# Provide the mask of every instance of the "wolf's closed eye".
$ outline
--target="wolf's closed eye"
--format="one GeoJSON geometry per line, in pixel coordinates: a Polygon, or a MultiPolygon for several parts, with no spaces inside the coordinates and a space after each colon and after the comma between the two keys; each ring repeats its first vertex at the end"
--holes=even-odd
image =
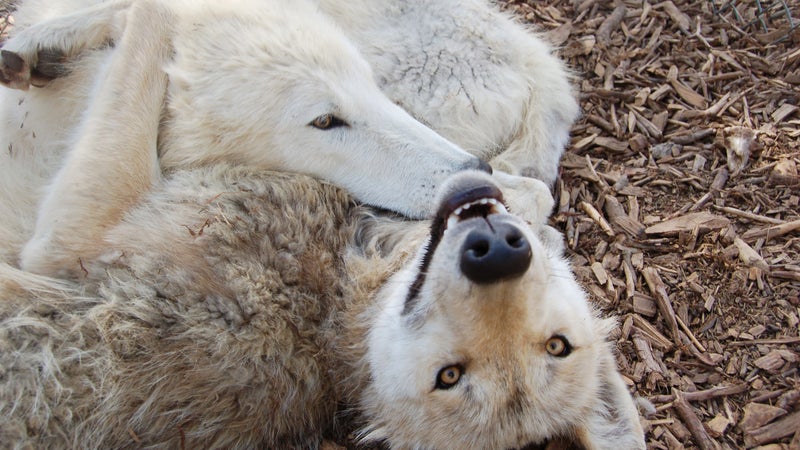
{"type": "Polygon", "coordinates": [[[309,123],[312,127],[323,130],[344,126],[349,126],[348,123],[332,114],[325,114],[315,118],[312,122],[309,123]]]}

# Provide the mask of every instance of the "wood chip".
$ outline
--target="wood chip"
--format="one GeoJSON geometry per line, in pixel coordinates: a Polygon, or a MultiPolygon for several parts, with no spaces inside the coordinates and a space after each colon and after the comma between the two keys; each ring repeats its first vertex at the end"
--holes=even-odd
{"type": "Polygon", "coordinates": [[[694,441],[701,450],[716,450],[720,449],[719,445],[709,436],[702,423],[690,405],[685,399],[683,393],[676,390],[673,405],[678,415],[682,418],[684,423],[692,435],[694,441]]]}
{"type": "Polygon", "coordinates": [[[681,342],[677,321],[672,304],[667,291],[666,286],[655,268],[649,267],[643,269],[642,273],[654,298],[663,319],[667,324],[673,338],[673,342],[677,343],[681,342]]]}
{"type": "Polygon", "coordinates": [[[627,9],[622,3],[621,5],[616,6],[612,13],[605,19],[596,32],[597,42],[603,44],[608,44],[612,32],[619,29],[620,24],[625,16],[627,9]]]}
{"type": "Polygon", "coordinates": [[[741,420],[737,425],[743,432],[748,433],[767,424],[777,418],[787,414],[786,410],[766,404],[750,402],[743,409],[743,416],[741,420]]]}
{"type": "Polygon", "coordinates": [[[649,235],[676,235],[682,232],[690,232],[696,229],[701,233],[705,233],[712,230],[718,230],[726,227],[730,225],[730,220],[725,217],[706,212],[698,212],[694,213],[689,213],[685,215],[657,223],[645,229],[645,233],[649,235]]]}
{"type": "Polygon", "coordinates": [[[653,346],[663,351],[668,351],[674,348],[674,343],[662,334],[651,324],[637,315],[633,315],[633,324],[651,344],[653,346]]]}
{"type": "Polygon", "coordinates": [[[683,32],[688,34],[691,22],[689,17],[685,14],[671,1],[665,1],[655,6],[665,9],[664,10],[670,18],[683,32]]]}
{"type": "Polygon", "coordinates": [[[615,152],[623,152],[627,150],[629,144],[625,141],[621,141],[614,138],[606,137],[596,137],[593,142],[594,144],[605,148],[615,152]]]}
{"type": "Polygon", "coordinates": [[[772,118],[774,122],[780,122],[790,116],[796,111],[798,110],[798,107],[794,105],[788,103],[784,103],[776,110],[771,114],[771,118],[772,118]]]}
{"type": "Polygon", "coordinates": [[[638,333],[634,333],[633,338],[633,342],[640,359],[645,365],[648,372],[655,373],[663,376],[664,374],[660,364],[657,361],[652,352],[652,350],[648,341],[638,333]]]}
{"type": "Polygon", "coordinates": [[[691,88],[678,80],[678,68],[675,66],[671,66],[667,78],[671,86],[680,97],[690,105],[698,109],[705,110],[707,107],[707,102],[704,96],[700,95],[691,88]]]}
{"type": "Polygon", "coordinates": [[[776,441],[781,438],[795,434],[800,428],[800,410],[784,418],[773,423],[757,429],[745,434],[744,441],[748,446],[753,446],[776,441]]]}
{"type": "Polygon", "coordinates": [[[721,437],[725,432],[730,425],[731,425],[731,421],[727,417],[722,414],[717,414],[714,418],[706,423],[706,426],[710,434],[715,437],[721,437]]]}
{"type": "Polygon", "coordinates": [[[591,270],[592,270],[597,280],[600,285],[605,285],[608,283],[609,277],[603,265],[599,262],[594,262],[591,266],[591,270]]]}
{"type": "Polygon", "coordinates": [[[729,172],[724,166],[716,171],[713,181],[708,192],[701,197],[689,210],[694,211],[698,210],[707,204],[707,202],[714,198],[720,190],[722,190],[729,178],[729,172]]]}
{"type": "Polygon", "coordinates": [[[778,373],[786,362],[779,351],[773,350],[767,354],[755,360],[754,363],[755,366],[770,373],[778,373]]]}
{"type": "Polygon", "coordinates": [[[640,294],[633,295],[633,307],[635,313],[643,315],[647,317],[654,317],[657,313],[657,306],[651,297],[640,294]]]}
{"type": "Polygon", "coordinates": [[[764,238],[768,240],[774,238],[793,232],[800,229],[800,219],[774,226],[747,231],[742,235],[742,239],[746,241],[752,241],[757,239],[764,238]]]}
{"type": "Polygon", "coordinates": [[[581,202],[580,206],[589,217],[597,223],[606,234],[613,237],[615,233],[609,224],[606,220],[594,206],[587,202],[581,202]]]}
{"type": "Polygon", "coordinates": [[[644,236],[645,232],[645,226],[635,219],[629,216],[625,211],[621,203],[613,195],[605,195],[605,210],[611,223],[616,226],[624,232],[633,237],[640,238],[644,236]]]}
{"type": "Polygon", "coordinates": [[[738,248],[740,260],[745,264],[752,267],[756,267],[767,272],[769,270],[769,266],[766,261],[762,258],[760,254],[756,251],[743,240],[738,237],[734,238],[734,245],[738,248]]]}

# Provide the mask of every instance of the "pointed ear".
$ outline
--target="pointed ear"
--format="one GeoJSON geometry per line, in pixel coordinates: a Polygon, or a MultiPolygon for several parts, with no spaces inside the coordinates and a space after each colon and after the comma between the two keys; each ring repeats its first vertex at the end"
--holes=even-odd
{"type": "Polygon", "coordinates": [[[584,423],[576,431],[577,437],[581,446],[587,450],[613,449],[638,450],[645,450],[644,432],[640,422],[638,410],[621,376],[618,372],[610,347],[601,357],[599,374],[601,378],[598,393],[594,407],[584,423]]]}

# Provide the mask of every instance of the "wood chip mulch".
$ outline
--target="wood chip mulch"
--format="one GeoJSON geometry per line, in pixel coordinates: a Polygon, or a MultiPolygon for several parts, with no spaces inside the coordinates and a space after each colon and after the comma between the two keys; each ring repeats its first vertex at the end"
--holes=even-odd
{"type": "Polygon", "coordinates": [[[650,401],[652,408],[645,407],[648,449],[800,449],[800,199],[800,29],[800,1],[759,2],[768,12],[758,18],[758,1],[749,0],[733,5],[703,0],[631,1],[570,0],[503,1],[501,5],[545,33],[574,71],[583,109],[556,188],[558,204],[552,223],[564,232],[577,275],[594,301],[620,318],[618,363],[635,394],[650,401]]]}

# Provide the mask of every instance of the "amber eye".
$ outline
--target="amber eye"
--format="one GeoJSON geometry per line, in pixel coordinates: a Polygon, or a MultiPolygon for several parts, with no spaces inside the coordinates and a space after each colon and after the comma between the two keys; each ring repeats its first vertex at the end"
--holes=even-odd
{"type": "Polygon", "coordinates": [[[438,373],[435,388],[438,389],[446,390],[451,388],[458,383],[464,372],[463,366],[456,364],[442,368],[438,373]]]}
{"type": "Polygon", "coordinates": [[[564,357],[568,356],[572,352],[572,348],[569,342],[565,337],[558,335],[552,337],[546,342],[545,347],[547,352],[552,355],[558,357],[564,357]]]}
{"type": "Polygon", "coordinates": [[[318,129],[324,130],[343,126],[347,126],[347,123],[332,114],[324,114],[314,119],[309,125],[310,125],[318,129]]]}

